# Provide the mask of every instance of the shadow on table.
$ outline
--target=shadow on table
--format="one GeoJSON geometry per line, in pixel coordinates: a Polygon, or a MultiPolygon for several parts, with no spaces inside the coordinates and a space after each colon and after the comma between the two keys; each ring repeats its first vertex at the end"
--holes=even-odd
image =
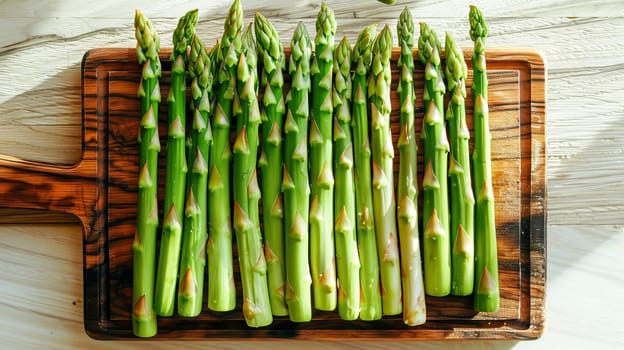
{"type": "Polygon", "coordinates": [[[14,96],[0,104],[0,154],[40,162],[45,162],[57,164],[72,164],[80,160],[82,149],[82,135],[81,70],[80,61],[67,66],[57,73],[49,77],[43,82],[18,95],[14,96]]]}

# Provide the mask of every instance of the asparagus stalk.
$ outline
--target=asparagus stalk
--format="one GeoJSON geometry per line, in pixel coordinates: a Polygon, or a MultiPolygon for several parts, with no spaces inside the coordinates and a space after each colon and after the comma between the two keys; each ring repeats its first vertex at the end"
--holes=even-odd
{"type": "Polygon", "coordinates": [[[289,63],[289,72],[292,78],[291,83],[291,88],[286,98],[287,112],[284,128],[285,135],[284,146],[284,164],[282,188],[284,199],[284,204],[286,275],[287,286],[285,299],[288,307],[290,320],[296,322],[305,322],[311,320],[311,295],[310,291],[311,279],[308,261],[309,255],[309,235],[308,230],[309,196],[310,192],[308,180],[307,141],[309,111],[308,94],[310,90],[310,60],[312,51],[310,39],[304,25],[301,21],[295,30],[291,43],[291,53],[289,63]]]}
{"type": "Polygon", "coordinates": [[[316,21],[315,53],[312,60],[311,73],[312,82],[311,93],[311,116],[309,140],[310,152],[310,179],[311,196],[310,219],[310,262],[312,275],[314,302],[314,308],[325,311],[331,311],[335,309],[337,300],[336,287],[336,275],[334,257],[333,207],[333,198],[334,180],[332,172],[332,112],[333,108],[331,95],[334,42],[336,27],[333,10],[323,2],[316,21]]]}
{"type": "Polygon", "coordinates": [[[443,115],[443,98],[445,90],[442,73],[440,66],[440,56],[441,46],[436,33],[425,23],[420,23],[419,58],[425,66],[425,90],[423,99],[425,106],[424,128],[421,136],[424,140],[424,161],[426,166],[423,181],[423,217],[425,221],[424,240],[423,245],[425,288],[426,293],[433,296],[444,296],[449,294],[451,281],[448,201],[447,188],[447,172],[449,147],[443,115]]]}
{"type": "Polygon", "coordinates": [[[212,89],[213,83],[212,64],[201,39],[193,35],[191,43],[191,62],[189,71],[192,79],[191,89],[194,109],[191,136],[191,146],[189,150],[188,161],[192,166],[189,179],[184,216],[183,233],[181,259],[179,272],[181,279],[178,288],[178,315],[188,317],[195,317],[201,313],[204,281],[204,274],[206,261],[205,248],[207,237],[207,217],[208,205],[206,196],[208,176],[208,162],[212,140],[212,132],[210,123],[211,105],[211,99],[209,93],[212,89]]]}
{"type": "Polygon", "coordinates": [[[241,41],[240,34],[243,23],[242,5],[239,0],[234,0],[225,21],[218,62],[216,109],[212,119],[213,137],[213,145],[210,157],[210,174],[208,182],[208,202],[220,204],[211,206],[208,213],[209,227],[209,239],[207,247],[208,261],[208,308],[214,311],[230,311],[236,307],[235,288],[233,274],[231,213],[230,200],[230,172],[231,160],[230,133],[233,103],[236,87],[236,71],[241,48],[241,41]]]}
{"type": "Polygon", "coordinates": [[[469,133],[466,122],[465,107],[465,99],[466,95],[465,84],[467,76],[467,68],[462,51],[456,45],[452,37],[447,32],[445,41],[446,47],[446,74],[450,96],[446,117],[448,125],[450,142],[449,186],[451,199],[450,204],[451,213],[450,217],[451,231],[451,294],[463,296],[469,295],[473,292],[474,276],[474,244],[473,240],[474,214],[474,198],[470,172],[469,133]]]}
{"type": "Polygon", "coordinates": [[[421,264],[418,222],[418,209],[417,156],[418,149],[414,127],[414,107],[415,97],[413,81],[414,66],[413,55],[413,41],[414,25],[411,13],[407,7],[401,13],[397,27],[397,34],[401,51],[397,64],[400,72],[400,81],[398,88],[401,109],[400,114],[400,134],[397,146],[399,153],[399,171],[397,192],[399,200],[397,210],[402,273],[403,303],[403,320],[405,324],[412,326],[423,324],[426,320],[426,310],[422,269],[421,264]]]}
{"type": "Polygon", "coordinates": [[[370,88],[368,94],[371,107],[371,124],[373,187],[373,204],[376,228],[377,248],[379,252],[379,260],[381,280],[382,310],[384,315],[395,315],[402,312],[402,301],[401,280],[396,219],[396,207],[394,195],[393,164],[394,150],[390,126],[390,114],[391,110],[390,91],[391,76],[390,59],[392,51],[392,33],[390,28],[387,24],[376,37],[372,50],[372,64],[368,84],[370,88]]]}
{"type": "Polygon", "coordinates": [[[348,41],[345,36],[337,46],[334,55],[333,67],[334,77],[333,91],[334,119],[334,153],[333,164],[335,176],[334,221],[338,285],[338,312],[340,317],[345,320],[354,320],[358,318],[360,307],[360,278],[359,274],[360,264],[357,248],[356,229],[356,217],[353,169],[353,149],[351,127],[351,109],[352,90],[351,67],[352,51],[348,41]]]}
{"type": "Polygon", "coordinates": [[[182,234],[182,225],[179,219],[183,214],[187,171],[185,143],[186,113],[186,77],[187,49],[194,33],[197,20],[198,9],[187,12],[180,20],[173,34],[173,49],[171,57],[172,64],[171,75],[171,84],[168,97],[168,129],[166,174],[164,207],[167,212],[164,220],[160,246],[155,293],[155,311],[160,316],[172,316],[174,311],[175,298],[182,234]]]}
{"type": "Polygon", "coordinates": [[[262,64],[261,73],[260,89],[264,92],[261,106],[262,124],[262,149],[260,159],[258,164],[261,169],[261,187],[263,211],[263,221],[265,245],[265,256],[267,263],[269,297],[273,315],[278,316],[287,316],[288,312],[284,298],[285,288],[283,205],[281,191],[283,155],[282,140],[283,118],[285,111],[283,95],[283,87],[284,83],[282,72],[285,61],[283,48],[277,32],[271,23],[260,14],[256,12],[255,22],[256,43],[259,57],[262,64]]]}
{"type": "Polygon", "coordinates": [[[156,257],[156,238],[158,223],[158,206],[156,194],[157,186],[157,164],[160,145],[158,130],[158,106],[161,99],[159,81],[161,74],[161,65],[158,54],[160,47],[160,40],[151,23],[138,9],[135,14],[134,24],[136,31],[137,46],[136,50],[138,63],[143,65],[142,75],[137,97],[141,98],[141,110],[142,116],[138,138],[140,146],[137,210],[137,228],[133,244],[133,279],[132,316],[133,334],[140,337],[151,337],[157,333],[156,315],[153,304],[156,257]]]}
{"type": "Polygon", "coordinates": [[[473,159],[475,192],[477,196],[476,205],[475,228],[475,311],[493,312],[498,311],[500,304],[495,215],[494,206],[494,197],[492,187],[491,158],[491,136],[489,128],[488,107],[488,88],[485,53],[485,41],[488,34],[487,24],[480,10],[476,6],[471,6],[469,14],[470,28],[470,36],[474,43],[474,53],[472,58],[473,68],[474,115],[474,148],[473,159]]]}
{"type": "MultiPolygon", "coordinates": [[[[178,288],[178,315],[186,317],[194,317],[199,315],[202,305],[203,275],[205,264],[204,248],[206,239],[205,230],[206,223],[204,219],[206,206],[205,193],[201,191],[206,189],[207,163],[198,147],[197,149],[194,163],[192,167],[188,193],[185,208],[184,230],[180,266],[180,280],[178,288]]],[[[201,126],[203,130],[207,128],[205,124],[201,126]]]]}
{"type": "Polygon", "coordinates": [[[233,146],[234,160],[234,175],[236,179],[233,186],[234,202],[234,226],[236,233],[243,297],[243,312],[247,325],[251,327],[261,327],[273,323],[269,298],[266,271],[266,263],[262,245],[262,238],[260,232],[258,208],[259,204],[260,192],[256,176],[256,162],[258,150],[258,130],[261,119],[257,96],[256,73],[257,61],[255,45],[252,36],[251,24],[242,34],[243,49],[239,61],[237,69],[237,94],[235,98],[234,110],[237,115],[236,138],[233,146]]]}
{"type": "Polygon", "coordinates": [[[360,319],[365,320],[376,320],[380,318],[382,313],[379,274],[379,265],[375,231],[375,221],[373,213],[371,170],[371,153],[369,137],[367,94],[367,77],[370,70],[372,58],[371,50],[377,27],[375,23],[364,29],[358,36],[353,51],[352,63],[354,68],[353,83],[353,111],[352,118],[355,188],[357,215],[356,229],[359,255],[361,263],[360,273],[361,289],[361,300],[360,319]]]}

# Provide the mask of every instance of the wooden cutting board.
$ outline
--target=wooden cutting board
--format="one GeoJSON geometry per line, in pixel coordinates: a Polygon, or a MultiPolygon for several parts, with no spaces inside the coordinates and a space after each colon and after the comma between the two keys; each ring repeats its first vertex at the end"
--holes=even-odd
{"type": "MultiPolygon", "coordinates": [[[[487,51],[489,82],[490,127],[492,132],[493,186],[495,190],[501,302],[500,312],[484,314],[472,311],[472,297],[426,297],[428,322],[418,327],[405,327],[399,315],[372,322],[340,320],[336,312],[316,312],[311,323],[293,324],[286,318],[277,317],[269,328],[248,329],[242,316],[238,270],[235,261],[238,295],[237,310],[217,315],[205,309],[198,318],[160,318],[157,339],[183,339],[290,338],[320,340],[383,339],[391,340],[410,339],[435,340],[458,339],[535,339],[544,331],[544,308],[546,265],[545,67],[543,57],[534,50],[521,48],[493,49],[487,51]]],[[[84,317],[87,334],[98,339],[131,338],[132,241],[135,230],[138,148],[136,139],[140,117],[140,105],[136,95],[141,69],[137,62],[134,49],[118,49],[95,49],[86,53],[82,62],[83,154],[79,163],[69,166],[38,163],[7,157],[0,157],[0,206],[69,212],[79,218],[84,228],[84,317]]],[[[160,113],[160,132],[163,149],[160,154],[159,198],[163,206],[167,105],[163,102],[160,113]]],[[[419,136],[423,111],[423,67],[417,62],[414,80],[417,96],[415,125],[419,136]]],[[[396,49],[393,56],[392,128],[395,144],[399,129],[396,59],[399,53],[396,49]]],[[[169,50],[163,50],[160,57],[163,62],[162,96],[167,96],[169,85],[169,50]]],[[[466,101],[468,124],[472,129],[472,80],[469,72],[466,101]]],[[[471,51],[464,51],[470,69],[471,51]]],[[[419,154],[419,168],[422,172],[422,154],[419,154]]]]}

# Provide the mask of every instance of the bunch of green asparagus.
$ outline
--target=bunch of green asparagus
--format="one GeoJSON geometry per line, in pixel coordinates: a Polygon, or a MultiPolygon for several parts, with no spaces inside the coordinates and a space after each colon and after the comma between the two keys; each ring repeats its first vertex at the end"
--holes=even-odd
{"type": "Polygon", "coordinates": [[[496,312],[500,306],[489,130],[485,45],[488,29],[482,13],[474,6],[469,9],[470,35],[473,41],[474,151],[471,165],[465,103],[469,72],[462,52],[447,32],[444,55],[437,34],[427,23],[421,23],[417,55],[424,71],[424,112],[420,137],[423,143],[422,193],[419,189],[416,117],[414,25],[410,9],[404,8],[397,25],[398,50],[394,53],[392,29],[386,25],[378,34],[376,23],[363,29],[352,47],[346,37],[335,45],[337,26],[333,11],[324,2],[319,10],[313,42],[303,22],[297,25],[287,54],[272,23],[257,12],[252,24],[244,28],[241,0],[234,0],[226,18],[222,40],[209,50],[195,33],[199,13],[195,9],[182,16],[173,34],[166,148],[165,195],[160,239],[157,198],[159,138],[158,129],[161,65],[159,56],[160,40],[150,21],[137,10],[135,18],[138,63],[143,67],[138,92],[141,108],[137,213],[137,228],[133,246],[134,257],[132,310],[133,334],[144,338],[157,334],[157,316],[196,317],[202,312],[204,289],[208,309],[219,312],[237,309],[232,240],[234,230],[242,296],[240,310],[250,328],[270,326],[274,317],[287,316],[294,322],[309,322],[314,316],[313,310],[336,311],[343,320],[375,320],[400,313],[406,325],[417,326],[426,322],[425,296],[474,295],[475,311],[496,312]],[[398,135],[392,135],[393,110],[398,111],[398,135]],[[391,86],[397,87],[398,102],[392,102],[391,86]],[[399,69],[396,84],[392,81],[392,68],[399,69]],[[398,172],[394,168],[395,148],[398,152],[398,172]],[[442,105],[448,92],[447,109],[442,105]],[[192,99],[187,104],[187,89],[192,99]]]}

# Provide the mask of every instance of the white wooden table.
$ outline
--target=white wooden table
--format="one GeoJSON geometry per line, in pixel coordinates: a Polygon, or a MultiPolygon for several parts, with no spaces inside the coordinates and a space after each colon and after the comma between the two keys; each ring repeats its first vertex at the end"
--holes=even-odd
{"type": "MultiPolygon", "coordinates": [[[[543,338],[533,342],[375,343],[255,342],[253,348],[284,349],[296,346],[302,349],[406,349],[415,347],[443,349],[526,348],[563,349],[592,348],[609,349],[624,348],[624,301],[624,106],[624,3],[620,0],[595,0],[582,2],[559,0],[491,0],[474,2],[486,13],[490,26],[489,46],[531,46],[544,52],[548,62],[547,136],[548,228],[547,327],[543,338]]],[[[166,46],[178,18],[193,7],[200,10],[199,34],[210,44],[222,35],[223,18],[231,2],[225,0],[172,2],[156,0],[132,2],[115,0],[87,3],[79,0],[23,1],[0,1],[0,155],[45,162],[71,164],[81,155],[80,59],[87,50],[98,47],[134,47],[133,10],[139,7],[153,22],[166,46]]],[[[55,214],[0,209],[0,349],[69,349],[138,348],[165,349],[180,345],[188,349],[222,348],[233,349],[252,346],[233,342],[210,343],[204,342],[96,342],[84,333],[83,324],[81,228],[72,218],[55,214]]],[[[360,29],[373,22],[388,23],[394,28],[402,6],[410,6],[417,21],[428,21],[438,32],[449,31],[461,46],[470,46],[466,20],[469,1],[400,0],[392,7],[370,0],[350,1],[327,1],[336,12],[339,38],[346,34],[352,43],[360,29]]],[[[255,11],[260,11],[275,24],[286,44],[298,20],[303,20],[312,32],[320,1],[290,0],[244,0],[245,18],[250,22],[255,11]]]]}

